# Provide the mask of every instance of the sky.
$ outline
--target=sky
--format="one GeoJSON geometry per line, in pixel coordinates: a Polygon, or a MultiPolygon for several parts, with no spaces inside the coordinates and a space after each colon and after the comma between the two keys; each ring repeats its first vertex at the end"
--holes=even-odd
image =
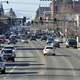
{"type": "MultiPolygon", "coordinates": [[[[2,0],[2,1],[3,3],[3,5],[5,12],[9,11],[10,8],[14,8],[13,9],[19,18],[20,17],[25,16],[31,19],[35,19],[34,18],[36,14],[36,10],[38,9],[39,5],[45,5],[46,6],[50,4],[50,1],[46,1],[45,3],[45,1],[35,0],[8,0],[9,3],[7,4],[4,2],[3,1],[5,1],[7,0],[2,0]]],[[[0,0],[0,1],[1,1],[1,0],[0,0]]]]}

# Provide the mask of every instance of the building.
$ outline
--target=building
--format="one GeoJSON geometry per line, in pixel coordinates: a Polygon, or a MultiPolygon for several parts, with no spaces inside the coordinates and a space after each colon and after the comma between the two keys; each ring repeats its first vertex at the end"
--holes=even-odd
{"type": "Polygon", "coordinates": [[[0,4],[0,16],[3,16],[4,14],[3,6],[1,2],[0,4]]]}
{"type": "Polygon", "coordinates": [[[50,7],[41,7],[41,6],[37,9],[36,14],[36,18],[40,19],[38,18],[43,17],[44,20],[45,18],[47,17],[45,16],[50,17],[50,7]]]}
{"type": "MultiPolygon", "coordinates": [[[[79,31],[80,27],[80,0],[53,0],[50,6],[51,6],[51,17],[52,19],[57,18],[58,20],[62,20],[64,21],[60,24],[58,24],[60,28],[60,25],[63,30],[64,28],[64,32],[65,34],[65,30],[68,29],[70,33],[71,31],[76,32],[74,31],[78,32],[76,31],[78,29],[76,28],[77,26],[79,31]],[[76,20],[76,26],[74,23],[76,20]],[[64,22],[67,21],[67,23],[64,22]],[[76,30],[75,30],[75,29],[76,29],[76,30]]],[[[75,33],[74,32],[74,34],[75,34],[75,33]]]]}

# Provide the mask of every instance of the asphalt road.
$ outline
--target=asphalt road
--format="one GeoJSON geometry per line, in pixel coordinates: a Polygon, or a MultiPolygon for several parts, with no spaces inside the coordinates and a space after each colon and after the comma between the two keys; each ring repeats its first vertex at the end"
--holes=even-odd
{"type": "Polygon", "coordinates": [[[29,41],[29,43],[28,44],[24,43],[16,44],[20,46],[20,49],[16,50],[16,56],[17,54],[16,60],[13,64],[13,62],[7,62],[6,65],[6,74],[0,74],[0,80],[80,80],[80,49],[66,48],[65,49],[64,45],[61,45],[61,48],[57,48],[56,51],[56,56],[45,56],[42,54],[42,50],[41,50],[46,44],[46,42],[44,41],[40,42],[42,41],[29,41]],[[27,49],[22,49],[22,48],[26,48],[27,49]]]}

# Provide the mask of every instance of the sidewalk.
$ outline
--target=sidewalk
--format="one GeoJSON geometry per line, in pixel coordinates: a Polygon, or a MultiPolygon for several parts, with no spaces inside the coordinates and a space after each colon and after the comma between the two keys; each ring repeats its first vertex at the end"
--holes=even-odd
{"type": "Polygon", "coordinates": [[[77,45],[78,48],[80,48],[80,42],[78,42],[77,45]]]}

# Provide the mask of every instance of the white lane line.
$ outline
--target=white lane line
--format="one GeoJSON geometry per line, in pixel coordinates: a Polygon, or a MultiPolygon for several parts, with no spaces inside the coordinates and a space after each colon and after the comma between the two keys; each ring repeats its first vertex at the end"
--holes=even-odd
{"type": "MultiPolygon", "coordinates": [[[[15,70],[15,69],[17,66],[16,66],[12,67],[12,69],[8,72],[11,73],[15,70]]],[[[7,74],[7,76],[10,76],[10,74],[7,74]]]]}

